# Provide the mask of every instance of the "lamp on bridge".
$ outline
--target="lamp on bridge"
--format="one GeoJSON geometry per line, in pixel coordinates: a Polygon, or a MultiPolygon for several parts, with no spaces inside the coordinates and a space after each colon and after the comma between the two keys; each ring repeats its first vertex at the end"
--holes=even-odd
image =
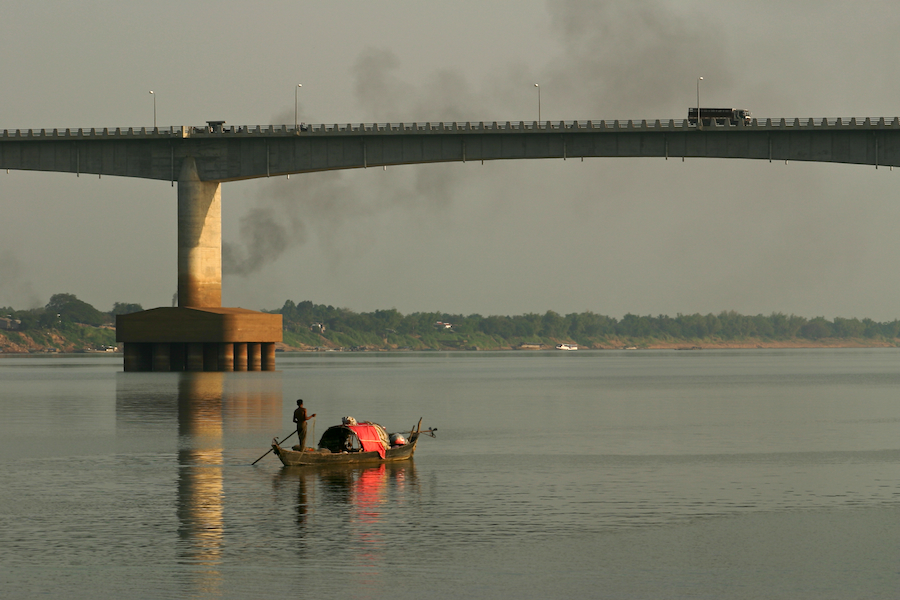
{"type": "Polygon", "coordinates": [[[540,86],[537,82],[533,85],[537,88],[538,92],[538,122],[540,125],[541,119],[541,97],[540,86]]]}
{"type": "Polygon", "coordinates": [[[153,100],[153,125],[155,131],[157,125],[156,114],[156,106],[155,95],[153,90],[150,90],[149,93],[152,96],[153,100]]]}
{"type": "Polygon", "coordinates": [[[700,82],[704,79],[701,75],[697,80],[697,127],[700,128],[702,127],[702,123],[700,119],[700,82]]]}
{"type": "Polygon", "coordinates": [[[298,91],[302,86],[302,84],[298,83],[295,89],[295,133],[298,127],[298,91]]]}

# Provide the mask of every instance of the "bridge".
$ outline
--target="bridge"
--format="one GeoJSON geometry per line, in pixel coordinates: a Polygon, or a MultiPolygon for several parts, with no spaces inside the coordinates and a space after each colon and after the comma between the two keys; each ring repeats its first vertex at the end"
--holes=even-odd
{"type": "Polygon", "coordinates": [[[329,170],[440,162],[554,158],[621,157],[728,158],[830,162],[890,166],[900,166],[900,119],[870,118],[840,119],[753,119],[749,124],[697,126],[684,120],[570,121],[551,122],[381,123],[335,125],[227,126],[215,120],[202,127],[5,130],[0,133],[0,168],[119,176],[178,181],[186,158],[195,159],[199,180],[221,182],[329,170]]]}
{"type": "Polygon", "coordinates": [[[157,370],[222,371],[275,369],[275,343],[282,341],[281,316],[221,306],[221,182],[332,170],[427,163],[535,159],[577,159],[605,157],[714,158],[825,162],[900,167],[900,118],[855,118],[753,119],[749,123],[696,125],[685,120],[617,120],[611,121],[386,123],[278,126],[226,126],[223,121],[209,121],[206,125],[153,128],[3,130],[0,134],[0,169],[61,172],[156,179],[178,184],[178,305],[117,317],[117,339],[125,345],[125,371],[157,370]]]}

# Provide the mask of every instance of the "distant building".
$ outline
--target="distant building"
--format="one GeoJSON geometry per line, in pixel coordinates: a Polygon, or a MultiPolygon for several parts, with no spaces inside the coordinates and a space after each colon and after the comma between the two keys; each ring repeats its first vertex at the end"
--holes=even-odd
{"type": "Polygon", "coordinates": [[[16,330],[20,329],[21,321],[17,319],[7,318],[0,317],[0,329],[7,330],[16,330]]]}
{"type": "Polygon", "coordinates": [[[325,325],[322,323],[313,323],[308,327],[312,331],[316,331],[323,334],[326,329],[325,325]]]}
{"type": "Polygon", "coordinates": [[[439,321],[435,323],[435,328],[440,329],[450,329],[452,328],[452,324],[444,322],[439,321]]]}

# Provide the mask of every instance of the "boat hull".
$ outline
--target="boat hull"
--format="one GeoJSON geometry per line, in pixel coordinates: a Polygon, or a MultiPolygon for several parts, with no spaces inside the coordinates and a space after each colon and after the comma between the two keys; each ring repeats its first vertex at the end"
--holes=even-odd
{"type": "Polygon", "coordinates": [[[273,444],[273,451],[285,466],[336,465],[346,464],[350,465],[363,464],[373,464],[402,461],[411,459],[414,455],[417,438],[402,446],[386,450],[383,460],[378,452],[349,452],[337,453],[313,451],[302,452],[283,448],[276,443],[273,444]]]}

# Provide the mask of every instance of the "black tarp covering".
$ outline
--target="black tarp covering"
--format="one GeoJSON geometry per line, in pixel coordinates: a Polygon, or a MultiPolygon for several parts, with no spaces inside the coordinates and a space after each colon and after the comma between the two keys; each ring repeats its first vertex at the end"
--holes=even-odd
{"type": "Polygon", "coordinates": [[[319,440],[318,447],[327,449],[333,453],[345,451],[359,450],[361,446],[355,433],[347,427],[343,425],[337,425],[328,428],[323,434],[319,440]]]}

